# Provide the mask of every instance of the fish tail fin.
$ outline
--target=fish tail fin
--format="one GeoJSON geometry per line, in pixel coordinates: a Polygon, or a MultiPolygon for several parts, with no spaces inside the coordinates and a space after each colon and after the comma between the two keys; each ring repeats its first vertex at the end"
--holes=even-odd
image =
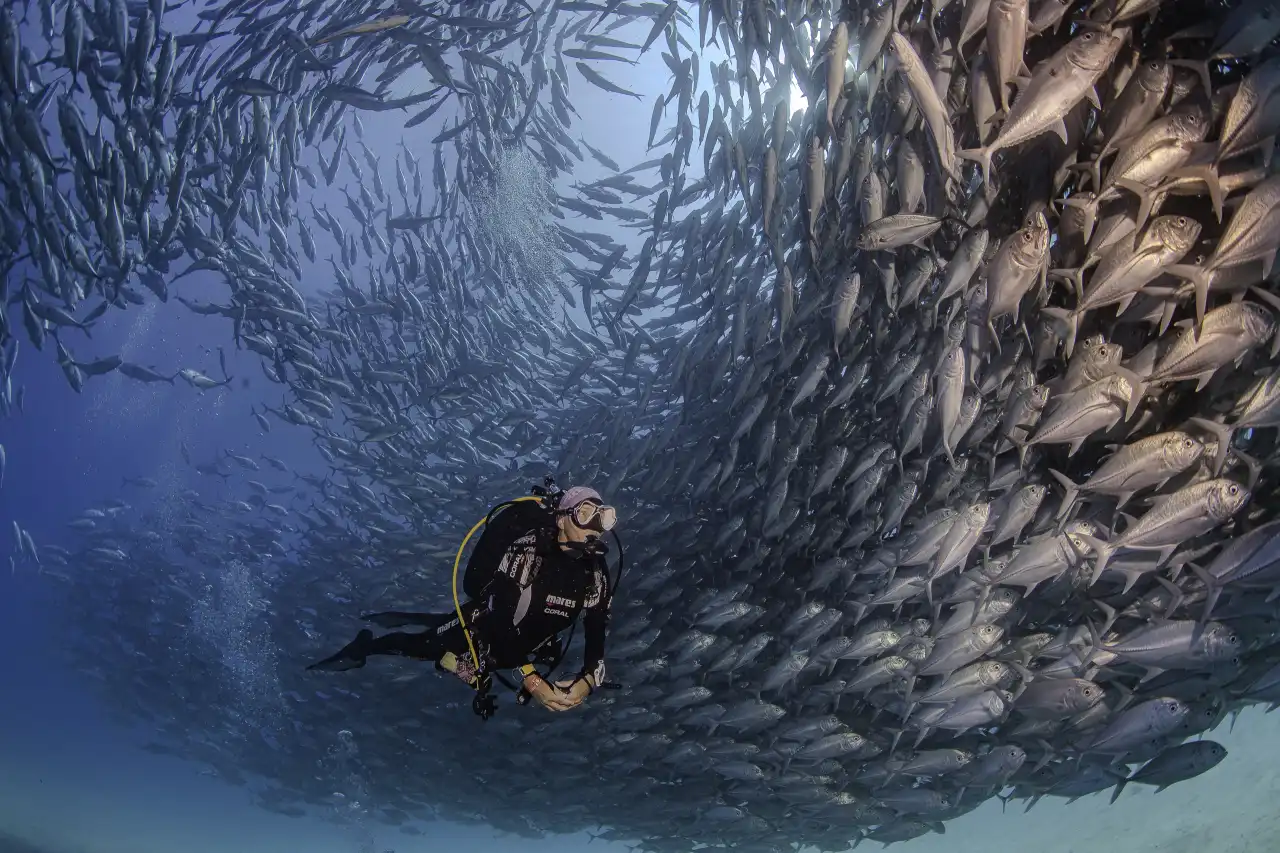
{"type": "Polygon", "coordinates": [[[853,623],[855,626],[860,623],[864,617],[869,606],[867,602],[862,602],[861,601],[852,603],[851,608],[853,611],[853,623]]]}
{"type": "Polygon", "coordinates": [[[1136,220],[1136,232],[1141,233],[1156,204],[1160,200],[1152,188],[1138,181],[1123,177],[1116,180],[1116,185],[1128,191],[1139,199],[1139,207],[1136,220]]]}
{"type": "Polygon", "coordinates": [[[1056,515],[1060,520],[1065,518],[1071,510],[1071,506],[1080,492],[1080,487],[1071,481],[1068,475],[1051,468],[1048,472],[1061,486],[1065,494],[1062,494],[1062,506],[1056,515]]]}
{"type": "Polygon", "coordinates": [[[1214,459],[1214,473],[1216,477],[1220,473],[1230,447],[1234,430],[1228,425],[1204,418],[1194,417],[1188,419],[1188,423],[1199,427],[1208,431],[1214,435],[1217,441],[1217,452],[1214,459]]]}
{"type": "Polygon", "coordinates": [[[1203,181],[1207,186],[1217,221],[1221,223],[1223,218],[1224,204],[1224,197],[1217,163],[1207,163],[1180,168],[1170,174],[1174,177],[1187,177],[1196,178],[1203,181]]]}
{"type": "Polygon", "coordinates": [[[1077,533],[1076,536],[1088,545],[1093,552],[1095,559],[1095,565],[1089,581],[1091,587],[1102,574],[1114,552],[1114,546],[1083,533],[1077,533]]]}
{"type": "Polygon", "coordinates": [[[902,736],[905,732],[905,730],[900,728],[891,730],[892,732],[892,737],[890,749],[888,751],[888,755],[891,756],[895,753],[902,736]]]}
{"type": "MultiPolygon", "coordinates": [[[[1170,602],[1166,609],[1165,618],[1172,618],[1172,614],[1179,608],[1184,600],[1185,596],[1180,587],[1166,578],[1156,575],[1155,580],[1170,593],[1170,602]]],[[[1126,595],[1139,575],[1134,574],[1131,579],[1127,579],[1127,586],[1121,593],[1126,595]]],[[[1199,639],[1201,626],[1198,626],[1193,637],[1193,642],[1199,639]]]]}
{"type": "Polygon", "coordinates": [[[1076,207],[1088,212],[1090,219],[1096,215],[1099,203],[1094,197],[1072,196],[1061,201],[1060,204],[1064,207],[1076,207]]]}
{"type": "Polygon", "coordinates": [[[1029,446],[1030,436],[1023,437],[1011,433],[1008,438],[1015,446],[1019,456],[1019,461],[1020,467],[1025,468],[1027,450],[1029,446]]]}
{"type": "Polygon", "coordinates": [[[993,152],[990,146],[973,149],[961,149],[955,153],[962,159],[978,163],[982,171],[984,186],[990,189],[990,175],[993,152]]]}
{"type": "Polygon", "coordinates": [[[1205,584],[1206,592],[1205,605],[1197,624],[1197,635],[1201,632],[1212,616],[1212,612],[1222,592],[1222,588],[1207,571],[1194,562],[1189,562],[1187,565],[1198,578],[1205,584]]]}
{"type": "Polygon", "coordinates": [[[1090,180],[1089,186],[1095,191],[1101,186],[1101,163],[1113,149],[1104,146],[1094,159],[1079,162],[1067,165],[1066,169],[1071,172],[1088,174],[1090,180]]]}
{"type": "Polygon", "coordinates": [[[1090,620],[1089,624],[1094,641],[1095,647],[1101,647],[1104,639],[1119,617],[1118,611],[1113,607],[1101,600],[1095,600],[1093,603],[1102,610],[1105,618],[1102,628],[1094,632],[1095,627],[1090,620]]]}
{"type": "Polygon", "coordinates": [[[1207,300],[1212,272],[1203,267],[1186,264],[1173,264],[1165,267],[1164,271],[1191,283],[1195,289],[1195,297],[1196,319],[1194,327],[1195,340],[1199,340],[1207,307],[1207,300]]]}
{"type": "Polygon", "coordinates": [[[1083,301],[1083,276],[1086,268],[1082,265],[1077,267],[1052,268],[1045,271],[1045,278],[1064,282],[1069,284],[1078,304],[1083,301]]]}
{"type": "Polygon", "coordinates": [[[1127,422],[1132,419],[1146,392],[1148,384],[1146,380],[1130,370],[1119,366],[1115,366],[1111,369],[1126,380],[1130,387],[1130,394],[1125,403],[1124,421],[1127,422]]]}
{"type": "Polygon", "coordinates": [[[975,613],[982,611],[986,603],[995,584],[982,584],[979,593],[978,599],[975,605],[975,613]]]}
{"type": "MultiPolygon", "coordinates": [[[[1058,322],[1064,334],[1064,355],[1068,360],[1073,352],[1078,330],[1079,314],[1062,308],[1046,307],[1041,311],[1058,322]]],[[[1078,270],[1074,272],[1078,275],[1078,270]]]]}
{"type": "MultiPolygon", "coordinates": [[[[914,674],[910,674],[905,677],[903,684],[904,690],[904,696],[909,700],[910,695],[913,691],[918,677],[914,674]]],[[[910,713],[909,711],[904,717],[904,724],[910,713]]],[[[914,702],[911,704],[914,706],[914,702]]]]}

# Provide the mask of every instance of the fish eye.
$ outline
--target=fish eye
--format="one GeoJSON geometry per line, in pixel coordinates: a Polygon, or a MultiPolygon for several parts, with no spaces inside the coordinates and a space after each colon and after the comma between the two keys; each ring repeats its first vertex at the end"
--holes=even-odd
{"type": "Polygon", "coordinates": [[[1155,71],[1160,71],[1160,63],[1156,61],[1151,61],[1148,66],[1150,70],[1155,71]]]}
{"type": "Polygon", "coordinates": [[[1239,492],[1239,486],[1233,485],[1228,488],[1228,493],[1235,497],[1239,492]]]}
{"type": "Polygon", "coordinates": [[[1178,227],[1185,227],[1187,224],[1187,219],[1184,217],[1178,217],[1177,221],[1178,227]]]}
{"type": "Polygon", "coordinates": [[[1189,449],[1194,446],[1194,442],[1189,437],[1188,439],[1184,439],[1183,443],[1184,447],[1189,449]]]}
{"type": "Polygon", "coordinates": [[[1172,700],[1165,704],[1168,711],[1173,712],[1177,712],[1179,709],[1179,705],[1176,700],[1172,700]]]}

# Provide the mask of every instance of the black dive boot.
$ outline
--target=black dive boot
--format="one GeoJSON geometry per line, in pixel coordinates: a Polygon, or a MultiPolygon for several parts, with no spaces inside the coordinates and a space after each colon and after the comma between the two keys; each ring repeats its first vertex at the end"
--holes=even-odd
{"type": "Polygon", "coordinates": [[[321,661],[309,666],[308,670],[342,671],[364,667],[374,635],[369,629],[363,629],[357,634],[356,638],[337,653],[321,661]]]}

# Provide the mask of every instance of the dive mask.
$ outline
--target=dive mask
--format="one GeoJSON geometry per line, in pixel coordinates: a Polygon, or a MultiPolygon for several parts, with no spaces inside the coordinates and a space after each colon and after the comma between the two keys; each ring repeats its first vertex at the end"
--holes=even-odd
{"type": "Polygon", "coordinates": [[[584,501],[570,510],[574,522],[580,527],[598,529],[602,531],[609,531],[615,526],[617,519],[616,509],[611,506],[597,504],[589,501],[584,501]]]}

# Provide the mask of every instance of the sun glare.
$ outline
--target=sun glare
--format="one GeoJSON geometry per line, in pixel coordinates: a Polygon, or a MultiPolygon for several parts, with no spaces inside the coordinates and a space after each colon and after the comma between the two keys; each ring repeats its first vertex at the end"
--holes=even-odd
{"type": "Polygon", "coordinates": [[[809,104],[808,100],[794,76],[792,76],[790,86],[789,99],[790,97],[790,109],[793,115],[796,110],[806,110],[809,104]]]}

